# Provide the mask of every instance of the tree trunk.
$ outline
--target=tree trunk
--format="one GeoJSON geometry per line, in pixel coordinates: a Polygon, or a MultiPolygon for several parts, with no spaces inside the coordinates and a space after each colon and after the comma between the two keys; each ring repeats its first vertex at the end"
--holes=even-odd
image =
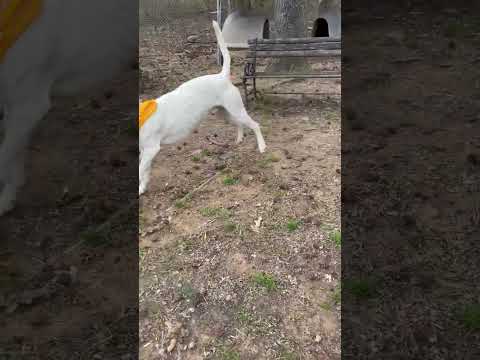
{"type": "MultiPolygon", "coordinates": [[[[306,31],[304,11],[305,11],[305,0],[274,0],[274,8],[273,35],[274,38],[292,38],[305,37],[306,31]]],[[[308,68],[308,64],[304,58],[283,58],[272,63],[269,67],[273,72],[284,71],[289,72],[308,68]]]]}
{"type": "Polygon", "coordinates": [[[305,20],[304,16],[305,0],[274,0],[274,33],[276,37],[280,38],[305,37],[305,20]]]}

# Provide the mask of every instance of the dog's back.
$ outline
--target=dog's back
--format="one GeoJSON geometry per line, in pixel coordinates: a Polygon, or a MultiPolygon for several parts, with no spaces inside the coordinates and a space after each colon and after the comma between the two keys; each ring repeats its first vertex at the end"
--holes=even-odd
{"type": "Polygon", "coordinates": [[[223,77],[218,74],[202,76],[188,81],[169,93],[163,95],[156,100],[158,106],[156,112],[142,128],[140,131],[140,143],[144,143],[149,138],[154,138],[164,144],[172,144],[188,136],[198,123],[207,116],[210,109],[221,104],[221,93],[228,90],[228,85],[223,77]]]}

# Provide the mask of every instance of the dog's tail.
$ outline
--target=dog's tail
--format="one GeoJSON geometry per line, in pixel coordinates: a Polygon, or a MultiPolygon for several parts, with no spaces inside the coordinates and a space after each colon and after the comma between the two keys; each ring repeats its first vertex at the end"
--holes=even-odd
{"type": "Polygon", "coordinates": [[[220,28],[217,22],[213,20],[213,25],[217,40],[219,47],[223,57],[223,66],[221,74],[225,76],[226,77],[230,77],[230,69],[231,59],[229,51],[220,28]]]}

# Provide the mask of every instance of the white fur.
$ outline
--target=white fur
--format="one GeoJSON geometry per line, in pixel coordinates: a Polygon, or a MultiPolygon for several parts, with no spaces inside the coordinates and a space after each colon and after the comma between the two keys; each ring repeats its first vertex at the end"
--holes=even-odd
{"type": "Polygon", "coordinates": [[[139,195],[144,194],[149,181],[152,161],[160,149],[161,144],[172,144],[188,136],[191,132],[213,107],[222,107],[226,112],[229,119],[238,126],[238,133],[237,142],[241,142],[243,138],[243,128],[247,127],[253,130],[256,136],[259,151],[263,153],[266,147],[259,125],[248,114],[245,108],[239,91],[232,83],[230,79],[230,56],[218,24],[214,20],[213,25],[224,60],[222,72],[218,74],[202,76],[191,80],[183,84],[173,91],[162,96],[155,100],[158,105],[157,110],[140,130],[139,138],[140,154],[139,177],[139,195]]]}
{"type": "Polygon", "coordinates": [[[0,114],[3,110],[3,123],[5,137],[0,149],[0,183],[4,185],[0,195],[0,216],[13,208],[19,187],[25,182],[24,169],[26,150],[32,132],[37,124],[48,112],[51,106],[50,96],[63,96],[76,95],[110,79],[120,71],[126,69],[136,56],[138,44],[138,24],[127,17],[138,17],[138,2],[130,0],[85,0],[79,1],[45,0],[43,13],[8,51],[0,65],[0,114]]]}

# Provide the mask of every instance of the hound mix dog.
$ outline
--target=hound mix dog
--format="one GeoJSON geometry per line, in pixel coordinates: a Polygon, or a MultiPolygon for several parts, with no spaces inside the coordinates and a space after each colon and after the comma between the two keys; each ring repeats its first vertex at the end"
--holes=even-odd
{"type": "Polygon", "coordinates": [[[237,143],[242,141],[244,134],[244,127],[250,128],[255,133],[259,152],[264,153],[266,146],[259,125],[248,114],[244,106],[239,90],[232,84],[230,76],[230,68],[231,58],[218,23],[213,20],[213,26],[220,49],[224,59],[222,71],[218,74],[202,76],[191,80],[183,84],[176,89],[154,100],[149,100],[140,104],[139,131],[140,160],[139,169],[139,196],[145,192],[149,183],[152,161],[159,151],[162,145],[175,143],[187,137],[211,109],[220,107],[227,115],[228,119],[238,127],[237,143]]]}

